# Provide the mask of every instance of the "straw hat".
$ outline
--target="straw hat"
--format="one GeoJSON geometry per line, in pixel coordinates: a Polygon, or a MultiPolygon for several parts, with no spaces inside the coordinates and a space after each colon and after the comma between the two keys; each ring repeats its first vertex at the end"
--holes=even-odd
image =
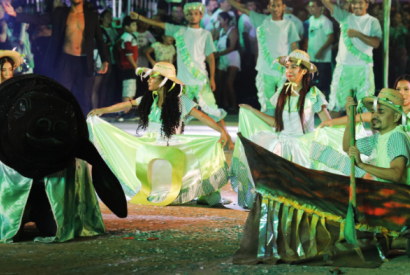
{"type": "Polygon", "coordinates": [[[285,66],[287,61],[292,60],[292,61],[296,61],[298,65],[301,63],[308,69],[309,73],[314,73],[318,71],[317,67],[312,63],[310,61],[310,57],[305,51],[299,50],[294,50],[288,55],[290,56],[280,56],[277,60],[281,65],[285,66]]]}
{"type": "Polygon", "coordinates": [[[197,2],[193,2],[195,3],[188,3],[184,5],[184,12],[185,16],[190,10],[199,10],[203,15],[205,12],[205,5],[201,3],[197,2]]]}
{"type": "Polygon", "coordinates": [[[372,108],[377,111],[377,104],[383,105],[388,107],[396,111],[401,114],[403,114],[403,110],[404,100],[403,96],[396,90],[387,88],[385,88],[380,91],[378,97],[372,96],[363,98],[362,102],[368,111],[372,110],[372,108]]]}
{"type": "Polygon", "coordinates": [[[14,62],[14,68],[16,68],[20,66],[24,63],[24,60],[21,54],[16,51],[6,50],[0,50],[0,59],[4,57],[7,57],[13,60],[14,62]]]}
{"type": "Polygon", "coordinates": [[[144,78],[152,74],[158,73],[164,77],[164,84],[168,79],[178,84],[184,85],[184,83],[178,79],[177,80],[176,74],[176,70],[174,65],[170,63],[166,62],[159,62],[157,63],[156,63],[153,69],[141,68],[137,68],[136,73],[137,75],[141,74],[144,78]],[[143,71],[145,73],[142,75],[143,71]]]}

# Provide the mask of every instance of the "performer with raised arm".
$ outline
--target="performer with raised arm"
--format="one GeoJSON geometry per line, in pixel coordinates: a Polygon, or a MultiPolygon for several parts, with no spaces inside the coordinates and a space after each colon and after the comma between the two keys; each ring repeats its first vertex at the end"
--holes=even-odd
{"type": "MultiPolygon", "coordinates": [[[[186,86],[186,96],[192,100],[196,99],[202,111],[208,115],[213,119],[222,127],[226,129],[225,123],[223,119],[226,115],[226,111],[218,108],[213,92],[216,88],[215,81],[215,64],[214,53],[216,49],[213,43],[212,37],[210,32],[200,28],[200,22],[205,11],[205,6],[200,3],[189,3],[184,6],[185,17],[188,22],[188,27],[170,24],[149,19],[131,11],[131,17],[157,27],[165,29],[165,35],[174,37],[176,41],[177,54],[178,77],[186,86]],[[210,70],[210,76],[208,77],[205,64],[205,60],[208,62],[210,70]]],[[[233,149],[234,145],[228,133],[229,149],[233,149]]]]}
{"type": "Polygon", "coordinates": [[[263,15],[250,10],[233,0],[228,0],[234,8],[250,16],[251,23],[257,30],[258,49],[259,51],[256,69],[258,72],[256,79],[256,84],[258,91],[258,96],[261,107],[261,111],[273,117],[275,107],[270,102],[271,97],[273,96],[277,88],[281,86],[286,80],[284,73],[284,67],[281,67],[279,63],[273,63],[280,56],[284,56],[288,54],[290,44],[292,51],[297,49],[296,42],[300,40],[297,30],[293,22],[287,20],[283,20],[283,12],[286,7],[281,0],[270,0],[268,7],[272,16],[263,15]]]}
{"type": "Polygon", "coordinates": [[[340,112],[344,110],[345,103],[351,89],[357,89],[357,101],[365,97],[374,95],[375,89],[375,84],[373,70],[373,55],[372,50],[379,47],[382,34],[382,30],[379,21],[374,17],[367,14],[367,9],[369,5],[369,0],[352,0],[351,5],[353,10],[353,14],[343,9],[331,2],[331,0],[322,0],[323,4],[328,8],[334,18],[340,23],[341,31],[339,42],[339,50],[336,59],[337,65],[333,73],[328,107],[333,117],[340,117],[340,112]]]}
{"type": "Polygon", "coordinates": [[[212,205],[230,202],[221,198],[220,188],[228,183],[228,168],[222,148],[228,141],[226,131],[207,115],[196,109],[197,104],[181,93],[183,82],[176,77],[176,70],[172,64],[165,62],[157,62],[153,69],[138,68],[137,73],[145,77],[149,76],[148,85],[149,90],[144,96],[108,107],[92,110],[88,116],[99,116],[103,114],[117,112],[132,108],[137,108],[140,116],[140,121],[138,129],[149,130],[143,137],[136,137],[125,132],[96,117],[88,118],[91,139],[113,172],[119,179],[127,196],[132,197],[131,203],[142,204],[163,202],[166,197],[165,203],[183,204],[203,195],[198,201],[212,205]],[[197,135],[182,135],[185,124],[195,117],[209,127],[221,133],[220,137],[197,135]],[[172,165],[171,174],[167,164],[154,164],[155,159],[165,160],[172,165]],[[152,188],[152,192],[145,192],[147,188],[152,188]],[[175,188],[174,184],[179,182],[179,188],[175,188]],[[147,173],[151,173],[151,177],[147,180],[147,173]],[[181,176],[178,180],[174,173],[181,176]],[[169,201],[171,194],[176,195],[169,201]],[[167,184],[172,183],[171,187],[167,184]]]}

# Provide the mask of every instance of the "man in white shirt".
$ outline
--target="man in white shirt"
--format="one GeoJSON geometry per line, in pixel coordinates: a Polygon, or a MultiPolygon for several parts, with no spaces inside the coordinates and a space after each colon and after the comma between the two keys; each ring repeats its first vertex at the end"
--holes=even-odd
{"type": "MultiPolygon", "coordinates": [[[[239,19],[238,22],[238,28],[240,39],[240,45],[243,53],[244,53],[249,56],[253,55],[255,54],[256,36],[256,30],[254,26],[252,24],[249,15],[245,14],[242,14],[239,19]]],[[[255,0],[248,0],[245,5],[247,9],[254,11],[257,9],[255,0]]]]}
{"type": "Polygon", "coordinates": [[[220,28],[219,24],[218,17],[221,12],[228,12],[232,19],[230,22],[231,27],[232,26],[236,26],[237,22],[235,14],[231,9],[232,7],[229,1],[225,0],[218,0],[219,8],[214,12],[206,29],[207,30],[212,32],[214,28],[218,29],[220,28]]]}
{"type": "Polygon", "coordinates": [[[331,61],[332,55],[331,50],[331,46],[334,40],[333,29],[333,24],[327,17],[322,14],[324,7],[320,0],[311,0],[308,5],[308,10],[312,16],[309,18],[308,45],[307,53],[308,53],[312,62],[317,66],[319,73],[312,80],[312,86],[316,86],[325,94],[328,100],[330,90],[331,76],[331,61]]]}
{"type": "Polygon", "coordinates": [[[379,47],[382,35],[382,30],[379,21],[375,18],[366,13],[369,5],[368,0],[352,0],[351,5],[354,14],[349,13],[334,4],[329,0],[322,0],[323,4],[328,8],[334,18],[339,22],[341,29],[339,44],[339,51],[336,60],[337,64],[333,74],[328,108],[331,112],[332,117],[339,117],[344,108],[350,90],[355,88],[358,101],[365,97],[374,95],[375,90],[375,86],[373,70],[373,55],[372,50],[379,47]]]}
{"type": "Polygon", "coordinates": [[[218,4],[217,0],[207,0],[206,3],[206,11],[201,21],[201,27],[205,29],[207,28],[210,22],[211,17],[215,9],[216,10],[218,8],[218,4]]]}
{"type": "MultiPolygon", "coordinates": [[[[286,6],[284,13],[283,19],[285,20],[289,20],[293,22],[296,28],[300,38],[299,42],[300,41],[303,39],[304,31],[303,23],[298,17],[293,14],[293,5],[292,1],[284,1],[284,3],[286,6]]],[[[289,54],[292,50],[291,47],[289,47],[289,54]]],[[[298,49],[299,47],[299,43],[297,43],[298,49]]]]}
{"type": "Polygon", "coordinates": [[[245,14],[249,15],[252,24],[256,29],[258,44],[258,58],[256,68],[258,72],[256,80],[256,84],[258,91],[258,98],[261,105],[261,111],[269,115],[274,116],[275,107],[271,104],[270,99],[276,91],[276,89],[286,81],[286,77],[284,73],[284,67],[280,66],[278,62],[273,63],[278,57],[288,55],[289,46],[290,44],[293,50],[297,49],[296,42],[300,40],[295,26],[292,21],[287,20],[283,20],[282,16],[286,6],[283,4],[282,0],[270,0],[268,7],[271,14],[270,16],[264,15],[250,10],[233,0],[228,0],[233,7],[245,14]]]}

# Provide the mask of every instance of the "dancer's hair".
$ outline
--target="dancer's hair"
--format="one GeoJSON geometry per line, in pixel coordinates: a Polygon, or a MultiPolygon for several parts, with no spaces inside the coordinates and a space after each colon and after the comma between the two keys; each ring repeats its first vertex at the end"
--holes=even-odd
{"type": "Polygon", "coordinates": [[[231,23],[229,22],[233,19],[232,18],[229,14],[228,12],[222,12],[218,15],[224,20],[228,20],[228,23],[231,23]]]}
{"type": "Polygon", "coordinates": [[[0,58],[0,70],[2,70],[5,63],[7,63],[7,62],[11,64],[14,69],[15,64],[14,61],[14,60],[6,56],[7,57],[0,58]]]}
{"type": "MultiPolygon", "coordinates": [[[[284,85],[279,95],[275,111],[276,132],[281,132],[284,128],[283,119],[283,115],[282,115],[286,102],[289,96],[289,112],[290,110],[290,100],[291,92],[287,93],[287,86],[284,85]]],[[[304,123],[304,106],[306,94],[310,91],[311,86],[309,85],[311,77],[308,71],[303,77],[301,81],[303,85],[302,89],[299,92],[300,95],[297,106],[298,106],[298,111],[300,119],[302,126],[303,132],[305,132],[304,123]]],[[[301,70],[305,69],[308,70],[303,64],[300,64],[301,70]]],[[[290,82],[287,79],[286,83],[290,82]]]]}
{"type": "MultiPolygon", "coordinates": [[[[172,80],[168,80],[163,87],[164,91],[163,92],[164,97],[162,105],[161,120],[162,120],[161,133],[163,136],[169,139],[172,135],[176,134],[176,132],[180,125],[181,108],[180,107],[180,85],[176,84],[174,88],[170,91],[173,84],[172,80]]],[[[140,116],[140,120],[138,128],[143,130],[147,129],[149,122],[148,116],[149,116],[154,99],[153,98],[152,91],[148,90],[142,98],[140,103],[138,107],[138,111],[140,116]]]]}
{"type": "Polygon", "coordinates": [[[401,81],[405,80],[406,81],[410,83],[410,76],[409,74],[405,74],[403,75],[402,75],[396,79],[394,86],[394,89],[397,89],[398,82],[401,81]]]}

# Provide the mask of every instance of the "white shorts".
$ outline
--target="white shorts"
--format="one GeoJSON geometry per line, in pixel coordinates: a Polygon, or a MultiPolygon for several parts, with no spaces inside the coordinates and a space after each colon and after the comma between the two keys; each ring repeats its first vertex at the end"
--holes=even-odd
{"type": "Polygon", "coordinates": [[[240,72],[241,68],[241,61],[239,53],[237,50],[234,51],[228,54],[224,55],[220,57],[218,65],[218,69],[223,71],[227,71],[228,67],[233,66],[233,67],[237,67],[240,72]]]}
{"type": "Polygon", "coordinates": [[[135,79],[126,79],[128,80],[123,80],[123,84],[122,97],[129,98],[134,98],[136,94],[137,86],[137,80],[135,79]]]}

